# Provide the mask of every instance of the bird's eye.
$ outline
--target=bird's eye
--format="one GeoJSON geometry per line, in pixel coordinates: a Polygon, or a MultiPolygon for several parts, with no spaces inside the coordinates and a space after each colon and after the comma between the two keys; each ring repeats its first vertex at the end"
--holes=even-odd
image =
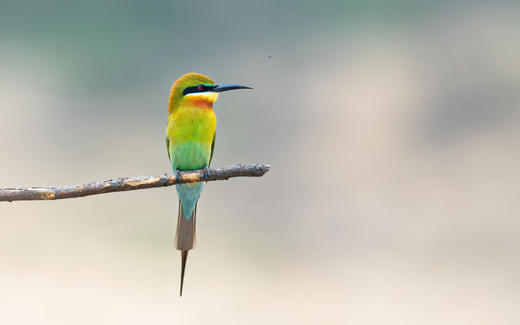
{"type": "Polygon", "coordinates": [[[203,91],[204,89],[203,85],[198,85],[197,88],[198,91],[203,91]]]}

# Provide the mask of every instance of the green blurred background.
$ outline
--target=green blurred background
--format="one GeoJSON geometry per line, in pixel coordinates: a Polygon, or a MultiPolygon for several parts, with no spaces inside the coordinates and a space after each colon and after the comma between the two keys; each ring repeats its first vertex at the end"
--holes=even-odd
{"type": "Polygon", "coordinates": [[[170,83],[185,72],[203,72],[218,82],[252,85],[255,90],[222,94],[215,107],[219,120],[214,166],[253,162],[272,163],[272,171],[260,179],[245,178],[207,184],[199,205],[197,249],[189,255],[184,297],[178,298],[180,256],[173,246],[177,208],[175,188],[127,192],[52,202],[0,203],[0,324],[518,324],[520,320],[520,201],[520,122],[520,5],[497,1],[180,1],[0,1],[0,187],[74,184],[122,176],[151,175],[170,172],[164,139],[170,83]]]}

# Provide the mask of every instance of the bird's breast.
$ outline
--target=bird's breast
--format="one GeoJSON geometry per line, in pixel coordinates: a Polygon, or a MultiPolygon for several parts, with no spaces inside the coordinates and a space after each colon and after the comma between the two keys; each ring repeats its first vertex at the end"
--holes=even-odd
{"type": "Polygon", "coordinates": [[[183,170],[198,169],[208,166],[211,154],[211,146],[216,128],[216,116],[212,110],[189,109],[178,110],[170,116],[167,128],[167,136],[169,140],[169,150],[172,166],[175,169],[183,170]]]}

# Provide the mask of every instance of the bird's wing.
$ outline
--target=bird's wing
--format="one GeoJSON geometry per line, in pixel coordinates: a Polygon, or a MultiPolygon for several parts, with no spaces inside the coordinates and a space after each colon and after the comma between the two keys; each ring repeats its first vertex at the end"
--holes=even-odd
{"type": "Polygon", "coordinates": [[[208,166],[208,168],[211,163],[212,158],[213,156],[215,144],[216,132],[215,132],[212,143],[211,148],[211,150],[210,157],[208,166]]]}
{"type": "Polygon", "coordinates": [[[169,153],[170,140],[168,136],[166,136],[166,145],[168,156],[171,162],[170,151],[169,153]]]}

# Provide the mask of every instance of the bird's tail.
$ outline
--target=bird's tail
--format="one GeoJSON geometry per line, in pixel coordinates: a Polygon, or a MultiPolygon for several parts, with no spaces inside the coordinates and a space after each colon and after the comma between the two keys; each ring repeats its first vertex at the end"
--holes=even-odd
{"type": "Polygon", "coordinates": [[[179,208],[177,228],[175,242],[176,249],[181,251],[181,277],[180,292],[180,296],[182,296],[184,278],[186,263],[188,255],[188,251],[194,248],[196,235],[196,204],[191,216],[188,221],[184,214],[181,202],[179,200],[179,208]]]}

